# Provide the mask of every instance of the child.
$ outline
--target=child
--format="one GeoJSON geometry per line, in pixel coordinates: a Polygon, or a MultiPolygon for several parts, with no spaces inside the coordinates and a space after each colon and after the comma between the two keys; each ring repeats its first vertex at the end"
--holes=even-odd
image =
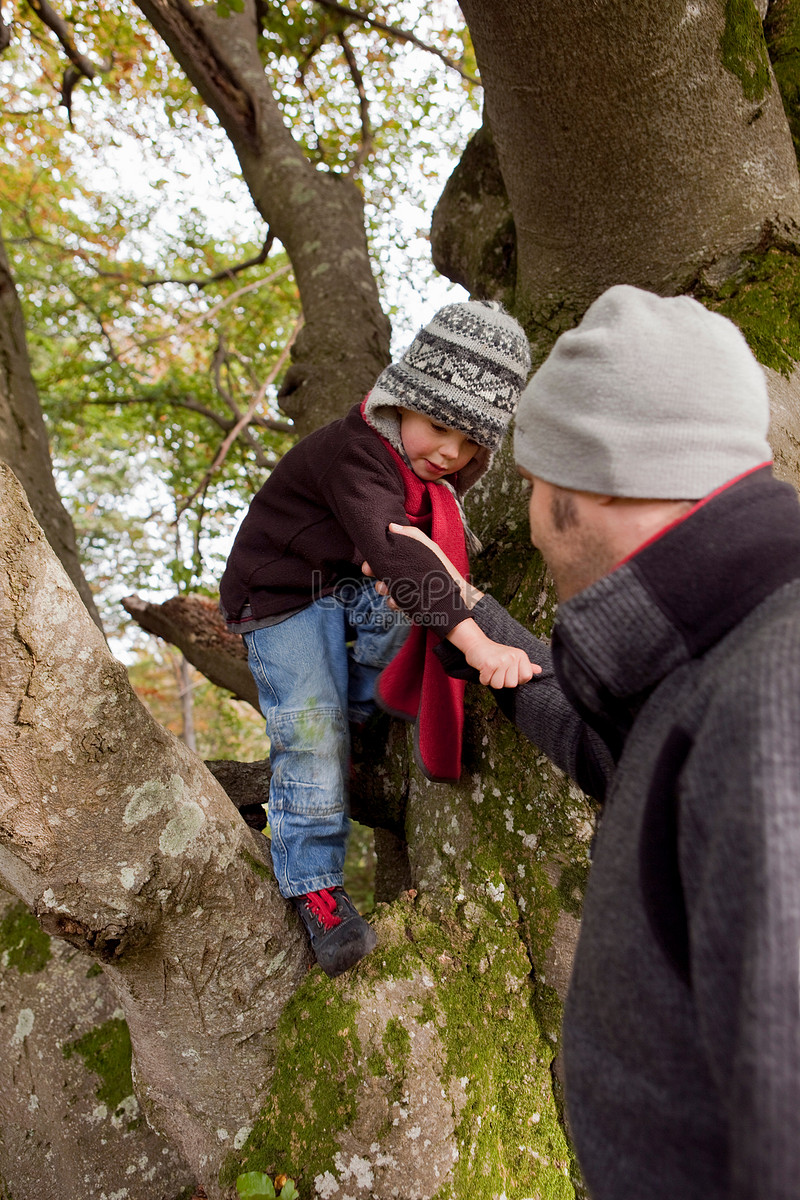
{"type": "Polygon", "coordinates": [[[283,457],[255,498],[239,530],[221,582],[221,606],[230,630],[243,633],[269,735],[272,772],[268,810],[273,861],[280,892],[295,902],[323,970],[336,977],[376,946],[375,932],[355,909],[341,884],[348,826],[349,725],[367,720],[378,699],[384,708],[416,721],[416,752],[429,778],[459,778],[463,683],[449,680],[431,650],[441,636],[450,639],[496,687],[529,680],[533,668],[522,651],[491,642],[470,617],[457,586],[428,547],[389,531],[390,522],[419,524],[466,575],[468,568],[460,498],[486,471],[512,417],[530,366],[528,343],[520,325],[494,302],[465,302],[445,306],[416,337],[400,361],[384,369],[366,400],[343,418],[305,437],[283,457]],[[360,569],[365,559],[403,613],[392,610],[360,569]]]}

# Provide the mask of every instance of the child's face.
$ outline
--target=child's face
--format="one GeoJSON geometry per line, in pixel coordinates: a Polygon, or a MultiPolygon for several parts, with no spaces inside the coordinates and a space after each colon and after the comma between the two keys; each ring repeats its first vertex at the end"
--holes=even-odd
{"type": "Polygon", "coordinates": [[[479,445],[461,432],[447,427],[420,413],[400,408],[401,439],[413,471],[420,478],[426,481],[435,481],[460,470],[475,456],[479,445]]]}

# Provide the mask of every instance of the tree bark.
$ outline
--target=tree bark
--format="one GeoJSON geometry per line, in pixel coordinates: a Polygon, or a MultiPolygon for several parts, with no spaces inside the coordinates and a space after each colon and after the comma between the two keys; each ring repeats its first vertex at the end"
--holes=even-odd
{"type": "Polygon", "coordinates": [[[73,525],[55,487],[47,434],[31,369],[21,308],[3,242],[0,235],[0,457],[11,465],[22,483],[38,520],[96,624],[101,627],[100,617],[80,564],[73,525]]]}
{"type": "Polygon", "coordinates": [[[279,402],[301,435],[341,415],[366,393],[389,360],[389,323],[382,311],[368,253],[361,194],[352,179],[316,169],[290,135],[270,87],[258,51],[258,31],[254,0],[243,0],[242,11],[219,17],[214,4],[193,4],[185,0],[137,0],[139,8],[165,41],[206,104],[216,113],[236,152],[255,205],[288,253],[299,288],[305,323],[292,351],[293,363],[282,385],[279,402]]]}
{"type": "Polygon", "coordinates": [[[131,1031],[138,1098],[150,1123],[168,1138],[212,1196],[222,1195],[215,1176],[237,1137],[244,1138],[265,1096],[274,1065],[268,1041],[286,1001],[305,974],[310,959],[307,943],[267,869],[264,838],[248,829],[199,759],[150,717],[132,693],[124,669],[114,661],[35,522],[18,481],[5,466],[0,473],[0,532],[5,550],[0,572],[0,707],[3,711],[0,767],[0,882],[36,913],[45,932],[61,937],[101,961],[131,1031]]]}
{"type": "Polygon", "coordinates": [[[626,281],[666,295],[685,290],[700,272],[731,274],[732,260],[767,237],[798,242],[800,188],[790,135],[754,8],[739,19],[732,14],[748,7],[707,0],[687,6],[682,0],[647,0],[633,5],[603,0],[496,0],[462,0],[485,88],[487,113],[517,227],[517,308],[531,325],[556,321],[562,309],[567,324],[610,284],[626,281]]]}
{"type": "Polygon", "coordinates": [[[46,936],[23,904],[0,890],[0,973],[3,999],[0,1008],[0,1038],[5,1049],[0,1059],[0,1195],[20,1200],[101,1200],[112,1193],[130,1200],[163,1200],[191,1194],[193,1177],[172,1146],[143,1122],[134,1092],[130,1068],[130,1041],[115,994],[94,961],[66,942],[46,936]]]}

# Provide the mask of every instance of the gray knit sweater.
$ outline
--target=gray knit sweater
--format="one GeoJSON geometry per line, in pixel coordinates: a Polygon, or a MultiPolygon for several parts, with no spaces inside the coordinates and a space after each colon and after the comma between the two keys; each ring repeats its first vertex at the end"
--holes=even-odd
{"type": "MultiPolygon", "coordinates": [[[[769,469],[756,471],[721,492],[609,575],[560,606],[551,653],[487,597],[472,612],[488,636],[524,647],[546,670],[522,688],[497,694],[501,705],[527,736],[603,803],[563,1031],[568,1111],[578,1156],[594,1200],[795,1200],[800,1196],[800,508],[791,487],[775,482],[769,469]]],[[[460,674],[456,656],[446,650],[450,670],[460,674]]]]}

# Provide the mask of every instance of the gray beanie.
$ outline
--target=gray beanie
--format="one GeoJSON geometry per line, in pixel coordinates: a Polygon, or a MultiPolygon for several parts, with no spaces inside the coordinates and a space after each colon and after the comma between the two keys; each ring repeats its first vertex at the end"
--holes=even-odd
{"type": "Polygon", "coordinates": [[[364,411],[365,420],[396,445],[398,434],[397,407],[425,414],[473,439],[482,449],[460,475],[459,490],[462,494],[488,467],[508,428],[530,369],[530,350],[523,328],[495,301],[468,301],[447,305],[419,332],[399,360],[383,370],[367,399],[364,411]]]}
{"type": "Polygon", "coordinates": [[[563,334],[522,395],[517,418],[514,445],[516,463],[530,474],[566,488],[630,498],[699,499],[739,475],[772,459],[767,437],[769,410],[765,377],[736,325],[686,296],[664,298],[625,284],[611,287],[590,306],[578,327],[563,334]]]}

